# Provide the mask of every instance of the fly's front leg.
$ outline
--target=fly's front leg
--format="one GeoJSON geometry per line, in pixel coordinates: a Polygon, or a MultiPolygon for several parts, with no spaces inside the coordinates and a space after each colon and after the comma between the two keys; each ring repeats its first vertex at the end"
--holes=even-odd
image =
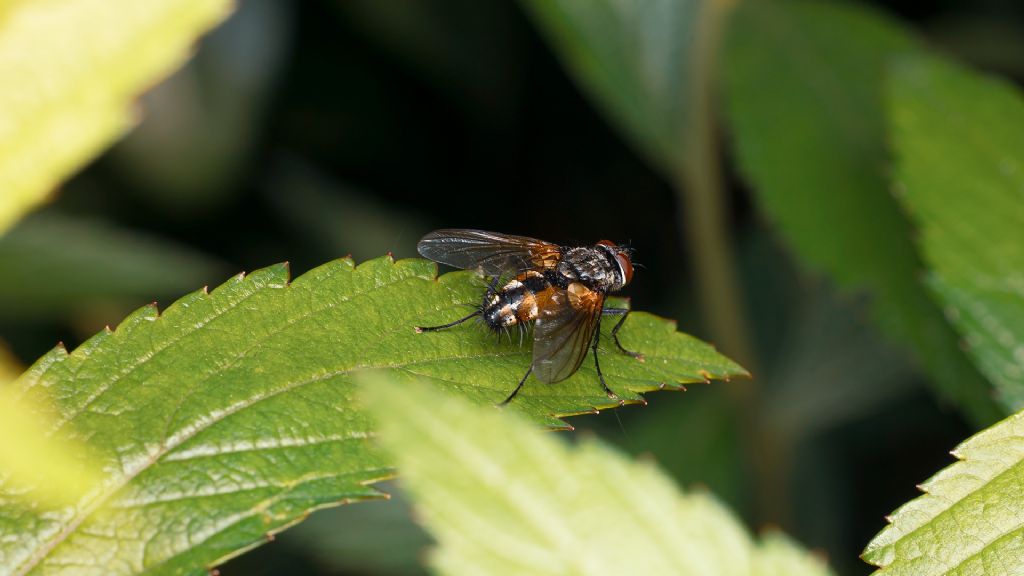
{"type": "Polygon", "coordinates": [[[629,314],[630,310],[626,308],[604,308],[601,314],[614,315],[612,314],[622,315],[611,331],[611,335],[616,345],[620,351],[640,361],[644,361],[644,356],[640,353],[629,350],[622,346],[618,338],[617,334],[629,314]]]}

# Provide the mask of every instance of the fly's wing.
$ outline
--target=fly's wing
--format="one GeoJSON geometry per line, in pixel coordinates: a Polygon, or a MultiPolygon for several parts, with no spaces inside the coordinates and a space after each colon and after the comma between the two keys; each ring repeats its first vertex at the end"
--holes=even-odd
{"type": "Polygon", "coordinates": [[[517,273],[523,270],[537,268],[544,269],[554,267],[560,257],[560,247],[534,238],[467,229],[445,229],[431,232],[422,238],[418,244],[418,252],[425,258],[458,268],[467,269],[481,268],[486,275],[496,276],[517,273]]]}
{"type": "Polygon", "coordinates": [[[604,293],[590,290],[579,283],[573,283],[565,290],[552,287],[538,294],[538,307],[539,313],[535,326],[533,350],[533,373],[541,382],[552,383],[566,379],[578,370],[593,341],[595,328],[603,307],[604,293]]]}

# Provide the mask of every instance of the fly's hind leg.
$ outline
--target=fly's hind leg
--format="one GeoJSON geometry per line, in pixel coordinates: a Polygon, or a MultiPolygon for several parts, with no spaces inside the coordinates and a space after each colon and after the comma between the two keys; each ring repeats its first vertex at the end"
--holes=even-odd
{"type": "Polygon", "coordinates": [[[611,315],[616,314],[622,316],[611,330],[611,335],[616,345],[620,351],[640,361],[644,361],[644,356],[640,353],[629,350],[622,346],[618,338],[617,334],[629,314],[630,310],[626,308],[605,308],[601,313],[611,315]]]}
{"type": "Polygon", "coordinates": [[[481,314],[479,309],[464,317],[449,323],[443,325],[427,327],[423,327],[417,326],[414,328],[416,333],[421,333],[426,332],[437,331],[453,327],[469,320],[481,314]]]}
{"type": "MultiPolygon", "coordinates": [[[[437,326],[425,327],[418,326],[414,327],[416,333],[438,331],[456,326],[482,314],[482,306],[471,313],[464,317],[449,323],[437,326]]],[[[487,295],[496,294],[500,279],[497,275],[488,280],[489,284],[487,290],[487,295]]]]}

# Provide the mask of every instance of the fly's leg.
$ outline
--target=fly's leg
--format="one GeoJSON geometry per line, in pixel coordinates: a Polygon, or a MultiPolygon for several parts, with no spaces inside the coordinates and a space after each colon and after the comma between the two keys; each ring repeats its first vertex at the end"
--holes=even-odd
{"type": "Polygon", "coordinates": [[[617,334],[631,310],[624,308],[605,308],[601,313],[610,315],[614,314],[621,315],[621,317],[610,332],[616,345],[620,351],[640,361],[644,361],[644,356],[640,353],[628,350],[622,346],[618,338],[617,334]]]}
{"type": "Polygon", "coordinates": [[[601,316],[599,315],[598,317],[592,349],[595,362],[595,367],[602,387],[609,398],[619,398],[607,385],[599,364],[598,352],[598,348],[600,337],[600,330],[601,316]]]}
{"type": "MultiPolygon", "coordinates": [[[[437,331],[453,327],[469,320],[472,318],[482,314],[482,306],[470,314],[457,320],[443,325],[428,327],[415,327],[415,332],[417,333],[437,331]]],[[[490,279],[487,291],[488,294],[496,294],[500,279],[497,275],[490,279]]]]}
{"type": "Polygon", "coordinates": [[[520,390],[523,386],[525,382],[532,372],[533,369],[532,364],[509,396],[497,406],[503,407],[512,401],[516,396],[520,390]]]}
{"type": "Polygon", "coordinates": [[[467,316],[452,322],[443,325],[428,327],[415,327],[416,334],[426,332],[437,331],[453,327],[462,323],[481,314],[481,310],[476,310],[467,316]]]}

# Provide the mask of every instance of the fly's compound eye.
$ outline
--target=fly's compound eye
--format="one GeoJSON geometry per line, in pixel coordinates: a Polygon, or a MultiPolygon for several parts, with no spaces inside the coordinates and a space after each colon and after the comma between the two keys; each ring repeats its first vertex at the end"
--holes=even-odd
{"type": "Polygon", "coordinates": [[[597,244],[601,246],[606,246],[614,256],[618,265],[623,278],[623,285],[630,284],[633,273],[633,266],[630,258],[627,252],[609,240],[600,240],[597,244]]]}
{"type": "Polygon", "coordinates": [[[624,279],[624,284],[628,285],[631,281],[633,273],[633,268],[631,260],[627,254],[623,252],[616,252],[616,259],[618,263],[624,279]]]}

